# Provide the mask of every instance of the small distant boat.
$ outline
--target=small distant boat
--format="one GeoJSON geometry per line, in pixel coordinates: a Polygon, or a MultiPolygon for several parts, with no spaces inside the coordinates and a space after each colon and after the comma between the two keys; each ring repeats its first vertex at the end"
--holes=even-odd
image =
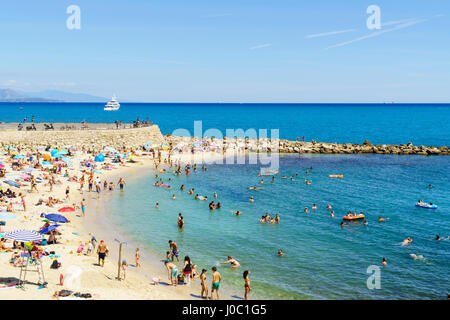
{"type": "Polygon", "coordinates": [[[363,219],[365,218],[364,214],[359,214],[357,215],[345,216],[344,215],[343,220],[356,220],[363,219]]]}
{"type": "Polygon", "coordinates": [[[416,206],[419,207],[427,209],[437,209],[438,207],[438,206],[434,204],[422,203],[416,203],[416,206]]]}
{"type": "Polygon", "coordinates": [[[117,100],[115,95],[113,95],[112,99],[105,105],[104,110],[105,111],[115,111],[119,110],[120,106],[120,105],[117,100]]]}

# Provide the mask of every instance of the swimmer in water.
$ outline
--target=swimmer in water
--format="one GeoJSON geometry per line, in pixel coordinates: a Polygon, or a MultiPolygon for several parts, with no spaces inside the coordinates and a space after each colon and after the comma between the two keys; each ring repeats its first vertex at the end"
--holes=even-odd
{"type": "Polygon", "coordinates": [[[262,187],[249,187],[250,190],[257,190],[262,189],[262,187]]]}
{"type": "Polygon", "coordinates": [[[315,203],[314,203],[312,207],[313,210],[317,210],[317,207],[315,203]]]}
{"type": "Polygon", "coordinates": [[[307,213],[309,212],[308,207],[305,207],[304,212],[307,213]]]}
{"type": "Polygon", "coordinates": [[[344,226],[344,222],[341,222],[340,225],[341,228],[345,227],[344,226]]]}
{"type": "Polygon", "coordinates": [[[334,217],[334,211],[332,210],[330,214],[333,219],[334,217]]]}
{"type": "Polygon", "coordinates": [[[238,216],[242,214],[239,210],[237,211],[231,211],[232,213],[238,216]]]}
{"type": "Polygon", "coordinates": [[[227,257],[228,260],[225,262],[220,262],[220,264],[231,264],[231,267],[239,267],[240,265],[238,261],[234,259],[230,256],[227,257]]]}
{"type": "Polygon", "coordinates": [[[159,203],[157,202],[155,206],[156,209],[160,208],[159,207],[159,203]]]}
{"type": "Polygon", "coordinates": [[[279,224],[280,222],[280,218],[278,212],[275,217],[275,222],[279,224]]]}
{"type": "Polygon", "coordinates": [[[430,185],[429,183],[428,188],[431,189],[432,187],[431,183],[430,185]]]}
{"type": "Polygon", "coordinates": [[[383,257],[382,262],[383,267],[386,267],[387,266],[387,262],[385,257],[383,257]]]}
{"type": "Polygon", "coordinates": [[[410,245],[413,241],[409,236],[407,239],[403,240],[402,245],[410,245]]]}
{"type": "Polygon", "coordinates": [[[176,195],[174,193],[172,197],[173,199],[174,201],[176,199],[176,195]]]}
{"type": "Polygon", "coordinates": [[[214,192],[214,197],[217,198],[218,198],[218,196],[216,192],[214,192]]]}
{"type": "Polygon", "coordinates": [[[251,196],[249,200],[249,201],[253,203],[254,201],[253,196],[251,196]]]}
{"type": "Polygon", "coordinates": [[[262,225],[263,224],[265,223],[265,218],[263,215],[259,221],[262,225]]]}
{"type": "Polygon", "coordinates": [[[277,253],[277,255],[281,257],[282,256],[284,256],[284,254],[280,248],[277,253]]]}
{"type": "Polygon", "coordinates": [[[367,220],[364,220],[363,223],[364,226],[367,226],[368,224],[367,220]]]}
{"type": "Polygon", "coordinates": [[[332,208],[330,204],[328,202],[327,206],[327,210],[331,210],[332,208]]]}
{"type": "Polygon", "coordinates": [[[378,221],[381,222],[389,220],[389,218],[385,218],[380,217],[379,216],[378,221]]]}

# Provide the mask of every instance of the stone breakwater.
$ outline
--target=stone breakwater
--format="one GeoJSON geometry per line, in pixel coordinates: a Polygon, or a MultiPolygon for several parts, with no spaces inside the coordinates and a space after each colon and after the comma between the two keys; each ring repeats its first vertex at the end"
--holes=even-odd
{"type": "MultiPolygon", "coordinates": [[[[450,148],[445,146],[438,147],[432,146],[415,146],[411,143],[404,144],[388,145],[384,144],[380,145],[374,145],[366,140],[363,144],[345,143],[331,143],[311,141],[312,142],[295,141],[279,139],[234,138],[226,138],[220,139],[211,138],[203,139],[209,144],[212,142],[222,145],[227,149],[237,149],[244,152],[268,152],[291,153],[326,154],[355,154],[372,153],[383,154],[412,155],[450,155],[450,148]]],[[[180,143],[191,143],[195,141],[199,141],[199,138],[174,136],[169,134],[164,137],[171,148],[180,143]]]]}
{"type": "Polygon", "coordinates": [[[11,146],[31,147],[40,146],[49,146],[53,147],[72,146],[78,149],[82,146],[89,146],[95,144],[96,149],[108,146],[115,147],[120,147],[124,145],[128,147],[137,148],[148,142],[159,144],[165,143],[165,140],[157,124],[145,127],[137,128],[111,129],[112,127],[108,129],[101,129],[99,125],[96,129],[82,130],[66,130],[32,131],[0,131],[0,144],[2,147],[11,146]]]}

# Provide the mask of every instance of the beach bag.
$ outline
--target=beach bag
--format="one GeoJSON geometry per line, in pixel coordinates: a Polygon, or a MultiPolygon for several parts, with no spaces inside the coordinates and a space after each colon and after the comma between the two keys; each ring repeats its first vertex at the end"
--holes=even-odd
{"type": "Polygon", "coordinates": [[[50,267],[52,269],[57,269],[61,266],[61,262],[60,264],[57,260],[53,260],[53,261],[50,267]]]}

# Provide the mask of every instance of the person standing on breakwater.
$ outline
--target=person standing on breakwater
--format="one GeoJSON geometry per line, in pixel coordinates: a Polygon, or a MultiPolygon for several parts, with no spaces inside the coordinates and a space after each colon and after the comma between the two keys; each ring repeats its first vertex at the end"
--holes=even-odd
{"type": "Polygon", "coordinates": [[[216,291],[217,299],[218,300],[220,300],[219,289],[220,282],[221,280],[221,276],[216,267],[214,267],[216,266],[212,267],[213,275],[212,283],[211,296],[211,300],[214,300],[214,291],[216,291]]]}
{"type": "Polygon", "coordinates": [[[121,177],[119,180],[117,185],[119,185],[121,191],[122,190],[123,190],[124,185],[126,184],[123,178],[121,177]]]}

